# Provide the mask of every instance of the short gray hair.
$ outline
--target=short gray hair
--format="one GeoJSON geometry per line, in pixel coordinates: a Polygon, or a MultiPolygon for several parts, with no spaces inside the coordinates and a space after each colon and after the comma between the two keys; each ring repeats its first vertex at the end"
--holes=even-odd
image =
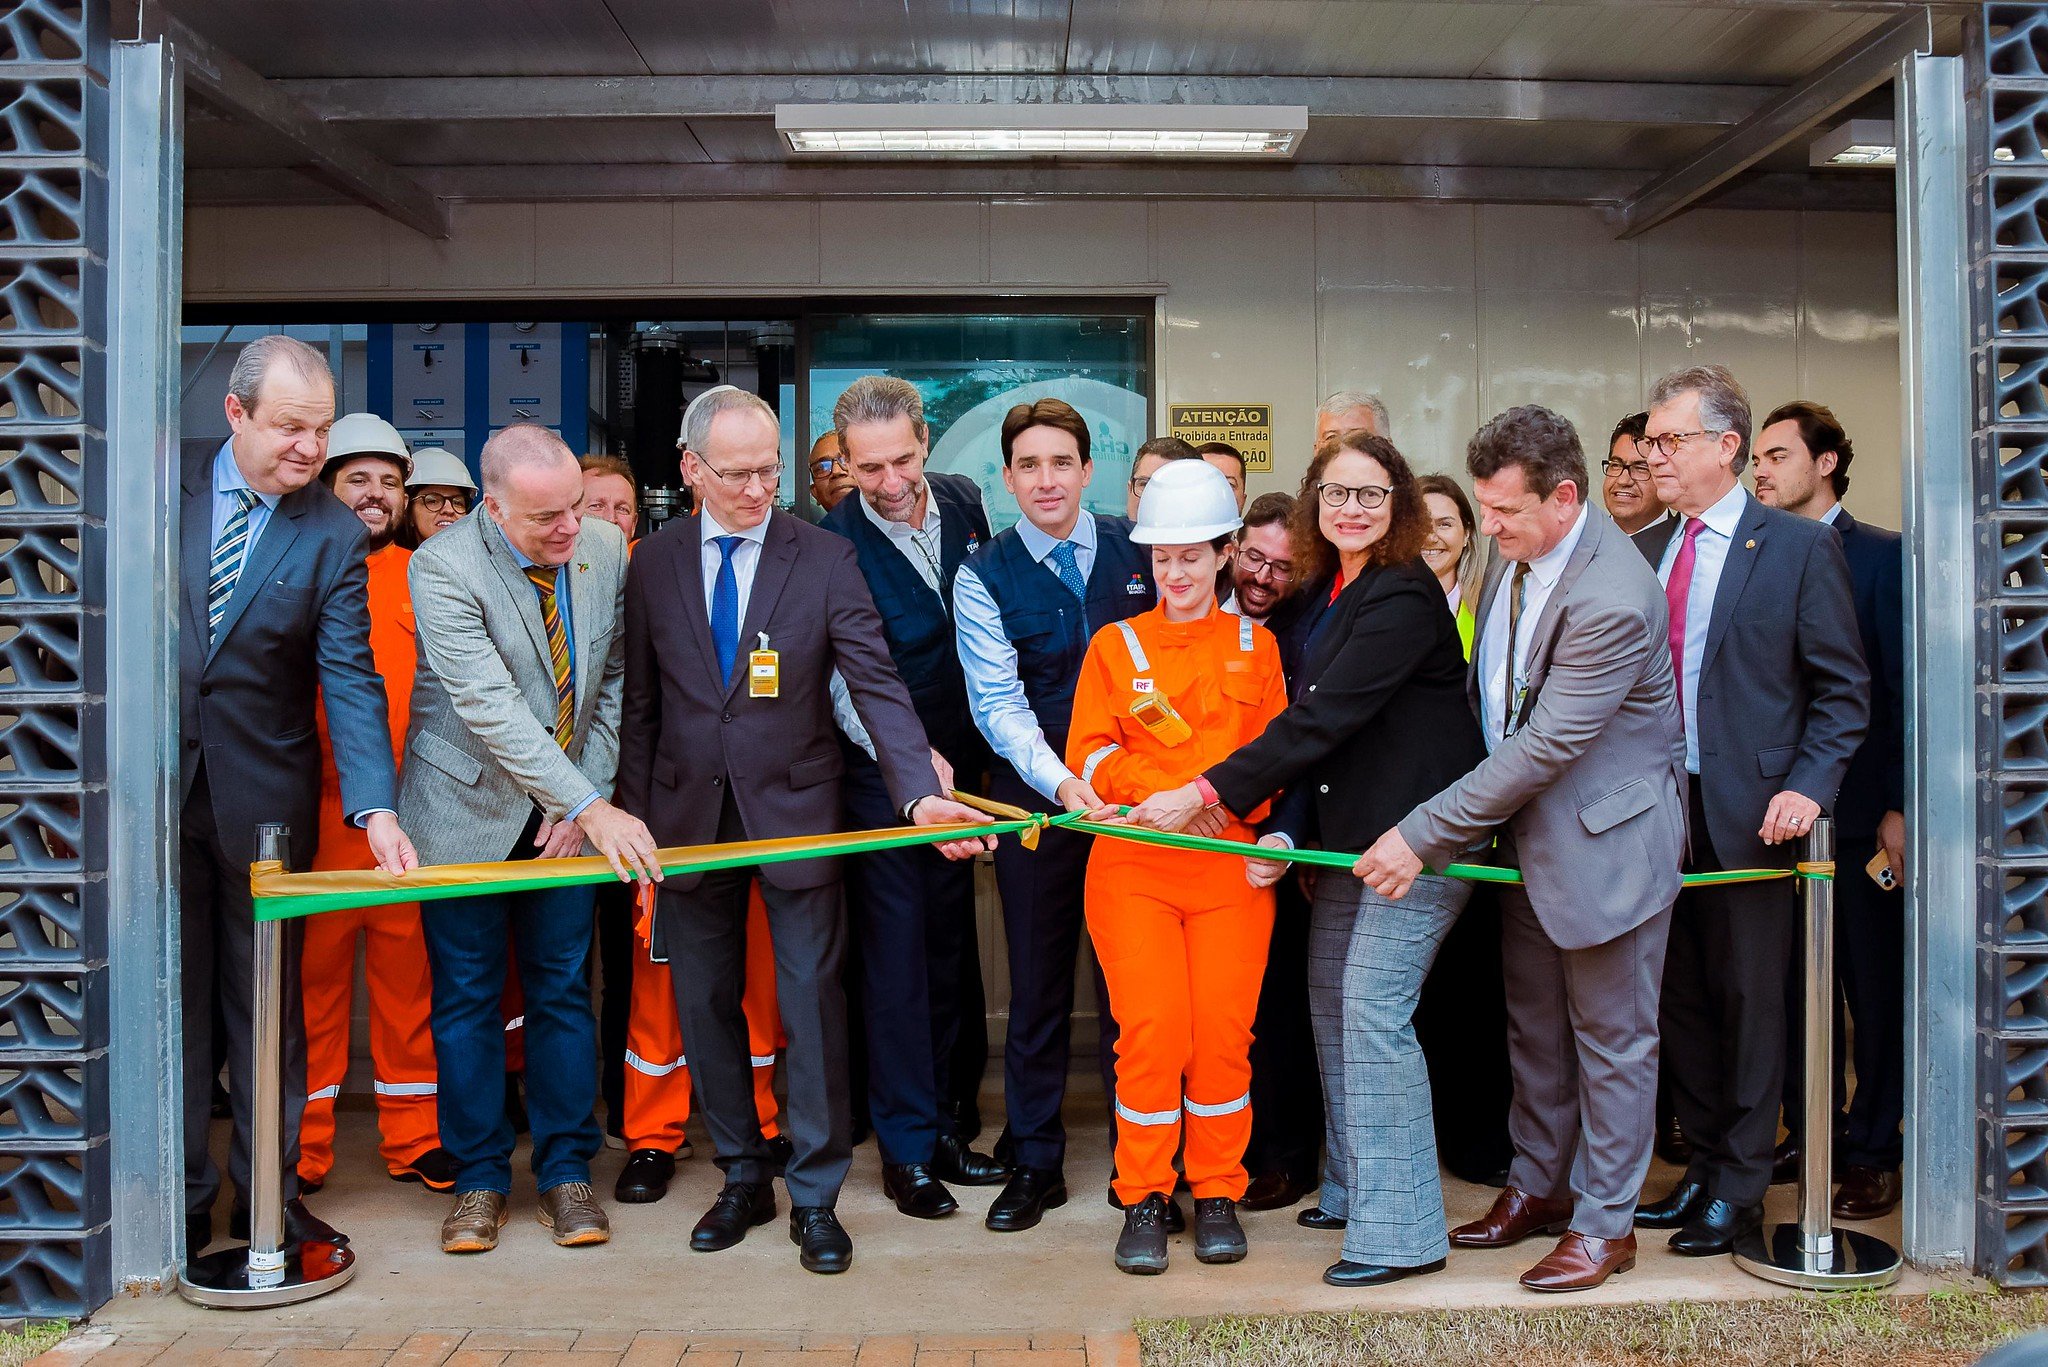
{"type": "Polygon", "coordinates": [[[1729,370],[1719,365],[1702,365],[1667,373],[1655,382],[1648,395],[1648,407],[1655,408],[1689,393],[1698,395],[1700,420],[1709,431],[1729,431],[1738,434],[1740,444],[1731,468],[1733,473],[1740,474],[1749,461],[1752,421],[1750,404],[1746,393],[1729,370]]]}
{"type": "Polygon", "coordinates": [[[757,395],[730,385],[721,385],[706,391],[692,400],[685,410],[678,447],[701,455],[716,417],[729,412],[755,411],[780,432],[779,420],[773,408],[757,395]]]}
{"type": "Polygon", "coordinates": [[[843,451],[847,429],[857,424],[890,422],[898,417],[908,417],[917,438],[922,441],[928,437],[928,427],[924,418],[922,396],[914,384],[899,378],[885,375],[871,375],[856,379],[838,398],[833,411],[833,426],[843,451]]]}
{"type": "Polygon", "coordinates": [[[247,343],[238,354],[229,376],[228,393],[235,397],[246,412],[254,412],[258,406],[262,383],[273,364],[283,362],[300,378],[309,382],[323,380],[331,387],[334,381],[328,362],[320,352],[303,342],[282,334],[266,334],[247,343]]]}
{"type": "Polygon", "coordinates": [[[538,466],[565,461],[574,466],[579,464],[577,455],[556,432],[532,422],[505,426],[486,441],[478,456],[483,491],[495,495],[503,490],[514,469],[525,466],[538,466]]]}
{"type": "Polygon", "coordinates": [[[1365,409],[1372,413],[1375,434],[1391,440],[1390,418],[1386,405],[1378,395],[1345,390],[1340,390],[1327,395],[1317,407],[1317,417],[1358,409],[1365,409]]]}

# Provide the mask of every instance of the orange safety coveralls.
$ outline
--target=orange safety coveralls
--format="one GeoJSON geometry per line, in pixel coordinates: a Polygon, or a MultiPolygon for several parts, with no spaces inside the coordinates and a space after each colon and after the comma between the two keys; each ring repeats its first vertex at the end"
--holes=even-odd
{"type": "MultiPolygon", "coordinates": [[[[1274,918],[1273,892],[1248,886],[1242,858],[1098,839],[1090,855],[1085,882],[1086,919],[1117,1025],[1115,1192],[1126,1205],[1175,1189],[1174,1155],[1184,1138],[1184,1173],[1196,1198],[1241,1197],[1248,1182],[1242,1159],[1251,1128],[1249,1051],[1274,918]]],[[[1156,608],[1096,633],[1082,663],[1065,761],[1105,801],[1130,806],[1157,792],[1184,785],[1255,737],[1287,705],[1277,646],[1266,630],[1221,609],[1193,622],[1171,622],[1156,608]],[[1194,734],[1170,746],[1132,715],[1133,704],[1149,696],[1167,698],[1194,734]]],[[[1231,820],[1221,838],[1251,843],[1262,809],[1231,820]]]]}
{"type": "MultiPolygon", "coordinates": [[[[299,1170],[301,1180],[324,1181],[333,1165],[334,1104],[348,1067],[356,938],[364,934],[373,1079],[384,1162],[395,1174],[439,1144],[434,1050],[430,1027],[431,979],[417,904],[324,913],[306,919],[301,960],[303,1008],[306,1022],[308,1099],[301,1128],[299,1170]]],[[[410,551],[394,543],[367,556],[369,637],[374,663],[385,682],[394,747],[402,751],[416,666],[415,627],[406,574],[410,551]]],[[[323,705],[316,714],[322,761],[316,870],[352,871],[375,867],[366,835],[346,821],[323,705]]]]}
{"type": "MultiPolygon", "coordinates": [[[[690,1082],[669,965],[651,958],[651,923],[644,894],[637,922],[624,1077],[623,1136],[629,1150],[654,1149],[674,1154],[681,1147],[691,1107],[690,1082]]],[[[746,976],[742,1004],[748,1027],[757,1111],[762,1136],[771,1138],[779,1135],[779,1108],[772,1084],[781,1039],[775,964],[765,905],[757,883],[750,888],[746,940],[746,976]]]]}

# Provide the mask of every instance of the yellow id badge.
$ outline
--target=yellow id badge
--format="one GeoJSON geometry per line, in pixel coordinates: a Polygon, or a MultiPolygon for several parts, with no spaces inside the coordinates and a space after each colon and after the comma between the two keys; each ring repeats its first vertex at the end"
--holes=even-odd
{"type": "Polygon", "coordinates": [[[761,648],[750,652],[748,670],[749,698],[779,698],[779,653],[768,648],[768,636],[763,632],[760,637],[761,648]]]}
{"type": "Polygon", "coordinates": [[[1166,696],[1155,691],[1141,694],[1131,703],[1130,713],[1153,737],[1168,747],[1177,746],[1192,739],[1194,733],[1190,725],[1178,712],[1166,696]]]}

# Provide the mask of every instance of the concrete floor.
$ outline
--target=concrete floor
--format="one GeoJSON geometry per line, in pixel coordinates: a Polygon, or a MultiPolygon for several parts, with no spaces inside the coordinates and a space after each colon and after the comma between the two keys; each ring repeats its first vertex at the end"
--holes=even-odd
{"type": "MultiPolygon", "coordinates": [[[[660,1329],[692,1334],[825,1332],[858,1336],[1060,1329],[1085,1333],[1127,1329],[1135,1319],[1244,1313],[1561,1304],[1523,1291],[1514,1280],[1547,1246],[1538,1240],[1506,1252],[1453,1252],[1446,1272],[1363,1293],[1325,1287],[1319,1273],[1336,1255],[1339,1236],[1303,1230],[1288,1210],[1247,1214],[1251,1257],[1233,1266],[1196,1264],[1185,1236],[1173,1240],[1173,1265],[1164,1276],[1140,1278],[1116,1273],[1110,1252],[1122,1218],[1102,1198],[1111,1166],[1097,1097],[1070,1105],[1069,1203],[1029,1233],[997,1236],[979,1222],[995,1189],[958,1189],[962,1211],[940,1222],[903,1218],[881,1194],[873,1142],[859,1147],[839,1211],[857,1247],[854,1268],[844,1276],[820,1277],[802,1272],[782,1220],[756,1230],[738,1247],[713,1255],[688,1250],[688,1231],[720,1186],[704,1140],[680,1168],[667,1200],[652,1206],[612,1206],[609,1189],[625,1156],[607,1148],[593,1173],[614,1224],[609,1246],[557,1249],[534,1219],[534,1193],[521,1146],[509,1223],[497,1252],[458,1258],[439,1253],[436,1233],[449,1198],[388,1180],[376,1155],[372,1117],[357,1110],[341,1114],[335,1178],[309,1204],[350,1236],[359,1261],[354,1283],[319,1301],[277,1311],[208,1312],[172,1296],[118,1300],[94,1319],[108,1330],[225,1327],[381,1328],[660,1329]]],[[[1648,1236],[1636,1269],[1571,1304],[1785,1295],[1721,1259],[1684,1259],[1665,1253],[1662,1234],[1648,1236]]],[[[1446,1198],[1453,1224],[1484,1212],[1494,1192],[1447,1180],[1446,1198]]],[[[1791,1219],[1794,1188],[1771,1193],[1771,1218],[1791,1219]]],[[[1897,1245],[1897,1217],[1869,1228],[1897,1245]]],[[[1674,1174],[1659,1170],[1649,1185],[1660,1193],[1674,1174]]],[[[1902,1289],[1925,1289],[1927,1282],[1910,1274],[1902,1289]]]]}

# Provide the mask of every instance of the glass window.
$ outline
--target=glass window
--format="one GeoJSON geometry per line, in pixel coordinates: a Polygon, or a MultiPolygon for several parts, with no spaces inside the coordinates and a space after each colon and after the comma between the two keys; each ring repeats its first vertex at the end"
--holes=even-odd
{"type": "Polygon", "coordinates": [[[923,395],[931,436],[930,469],[970,476],[981,486],[992,527],[998,531],[1019,519],[1018,507],[1003,485],[999,426],[1011,406],[1048,397],[1070,402],[1089,421],[1094,474],[1085,496],[1090,510],[1122,515],[1132,453],[1148,436],[1147,324],[1139,315],[900,315],[820,315],[813,320],[809,349],[809,432],[814,436],[831,428],[833,406],[848,384],[867,374],[891,374],[915,383],[923,395]]]}

